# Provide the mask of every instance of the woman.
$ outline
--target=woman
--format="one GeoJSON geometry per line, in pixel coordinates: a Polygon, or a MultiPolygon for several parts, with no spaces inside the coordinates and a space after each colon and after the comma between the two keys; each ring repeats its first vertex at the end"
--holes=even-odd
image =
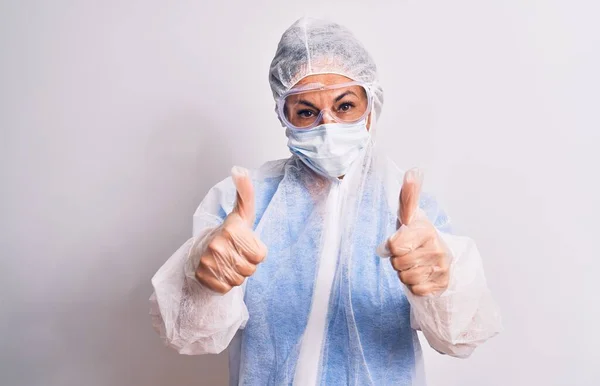
{"type": "Polygon", "coordinates": [[[153,324],[170,346],[185,354],[218,353],[230,347],[230,383],[253,385],[386,385],[424,384],[416,330],[421,330],[431,346],[439,352],[466,358],[475,347],[496,334],[500,328],[499,314],[488,291],[476,247],[470,239],[451,235],[449,220],[432,197],[420,195],[421,178],[417,171],[401,172],[384,157],[378,155],[374,143],[376,121],[382,109],[383,93],[372,58],[349,31],[334,23],[301,18],[283,34],[270,69],[270,82],[276,102],[277,115],[285,129],[292,158],[268,163],[253,173],[234,167],[231,177],[213,187],[194,214],[194,235],[162,266],[152,280],[155,292],[151,297],[153,324]]]}

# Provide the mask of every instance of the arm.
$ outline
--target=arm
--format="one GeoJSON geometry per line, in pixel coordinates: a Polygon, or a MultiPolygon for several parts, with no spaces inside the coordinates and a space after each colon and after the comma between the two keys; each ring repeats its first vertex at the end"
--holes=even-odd
{"type": "Polygon", "coordinates": [[[243,328],[248,318],[248,312],[243,300],[244,292],[243,287],[234,287],[224,295],[216,293],[199,283],[195,277],[200,258],[207,245],[223,223],[225,215],[224,208],[230,207],[235,197],[235,189],[229,178],[215,187],[209,192],[194,215],[194,236],[181,246],[158,271],[152,279],[154,291],[150,299],[151,307],[150,313],[154,327],[166,344],[182,354],[194,355],[221,352],[227,347],[238,329],[243,328]]]}
{"type": "Polygon", "coordinates": [[[417,296],[406,290],[406,295],[411,305],[411,324],[413,328],[421,330],[431,346],[439,352],[458,357],[468,357],[477,346],[499,333],[502,329],[499,311],[487,286],[479,253],[475,244],[471,239],[438,232],[449,251],[450,261],[450,274],[448,288],[439,295],[417,296]]]}
{"type": "Polygon", "coordinates": [[[488,290],[480,257],[474,242],[469,238],[449,235],[449,220],[433,198],[420,195],[422,176],[418,171],[409,171],[405,175],[400,195],[399,212],[400,229],[380,247],[379,255],[391,257],[391,263],[406,288],[405,293],[411,306],[411,324],[413,328],[421,330],[431,346],[439,352],[458,357],[468,357],[477,346],[501,331],[501,323],[498,309],[488,290]]]}

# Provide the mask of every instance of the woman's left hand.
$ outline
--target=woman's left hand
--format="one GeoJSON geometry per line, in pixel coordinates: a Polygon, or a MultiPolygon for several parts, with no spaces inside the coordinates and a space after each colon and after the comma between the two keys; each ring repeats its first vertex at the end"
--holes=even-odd
{"type": "Polygon", "coordinates": [[[410,290],[414,295],[423,296],[440,293],[447,289],[449,282],[450,255],[433,224],[428,220],[424,212],[419,209],[419,198],[423,176],[417,170],[409,170],[405,175],[400,195],[399,215],[400,227],[387,241],[378,248],[378,254],[385,257],[390,257],[391,264],[398,273],[399,278],[410,290]]]}

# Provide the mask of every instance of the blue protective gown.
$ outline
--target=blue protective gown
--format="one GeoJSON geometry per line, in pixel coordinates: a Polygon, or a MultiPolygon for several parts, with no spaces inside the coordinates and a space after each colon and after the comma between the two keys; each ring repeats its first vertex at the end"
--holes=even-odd
{"type": "MultiPolygon", "coordinates": [[[[236,192],[230,178],[226,179],[211,190],[194,215],[194,238],[181,248],[154,277],[153,316],[155,327],[169,344],[183,353],[192,354],[218,352],[230,345],[230,385],[286,385],[306,383],[324,385],[424,385],[424,376],[420,366],[421,354],[416,329],[422,329],[433,347],[438,351],[458,356],[467,356],[476,345],[497,333],[500,324],[495,308],[491,307],[485,281],[452,283],[446,298],[421,300],[432,317],[411,318],[411,307],[400,281],[389,261],[376,255],[376,248],[397,230],[398,195],[403,175],[390,163],[375,165],[373,156],[358,163],[343,180],[323,178],[315,174],[296,158],[269,163],[252,175],[256,198],[255,232],[268,248],[267,258],[241,288],[237,287],[224,296],[210,293],[193,279],[194,264],[189,263],[190,248],[221,223],[232,209],[236,192]],[[463,310],[449,309],[462,299],[468,299],[463,310]]],[[[449,219],[431,196],[421,195],[420,207],[446,240],[451,240],[449,219]]],[[[469,271],[471,277],[479,277],[480,267],[471,264],[456,268],[458,273],[469,271]]],[[[453,264],[462,261],[457,254],[453,264]]]]}

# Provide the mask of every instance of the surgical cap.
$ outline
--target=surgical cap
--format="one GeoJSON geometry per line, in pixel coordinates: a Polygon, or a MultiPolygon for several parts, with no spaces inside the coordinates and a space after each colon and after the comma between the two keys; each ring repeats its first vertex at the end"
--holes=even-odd
{"type": "Polygon", "coordinates": [[[376,117],[379,117],[383,102],[383,90],[379,84],[376,66],[372,58],[363,46],[349,30],[338,24],[323,20],[308,18],[301,18],[285,31],[281,38],[274,58],[271,63],[269,77],[271,89],[276,100],[289,90],[299,81],[309,75],[330,73],[342,75],[354,80],[366,83],[373,93],[376,117]]]}

